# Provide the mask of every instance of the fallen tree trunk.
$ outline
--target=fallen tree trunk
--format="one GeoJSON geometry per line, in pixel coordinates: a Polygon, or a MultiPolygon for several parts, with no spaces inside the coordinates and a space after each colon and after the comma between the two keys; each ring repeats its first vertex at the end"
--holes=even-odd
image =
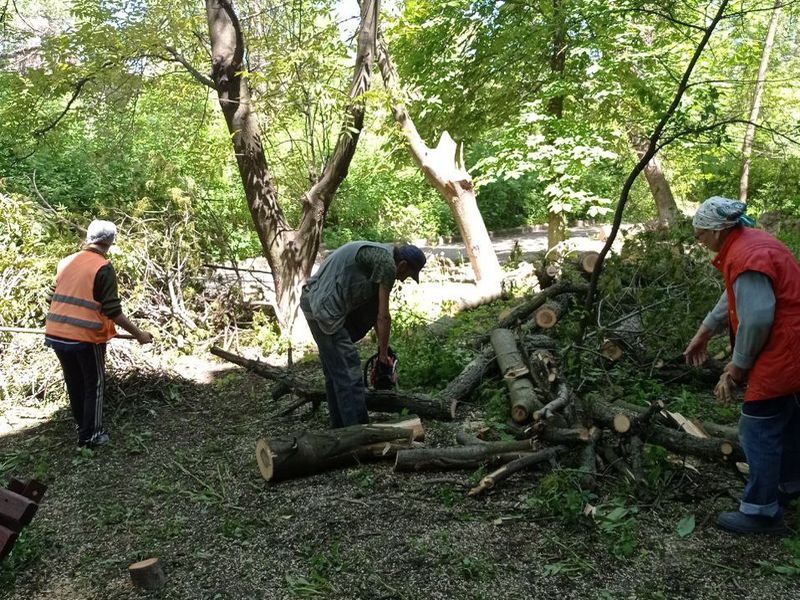
{"type": "Polygon", "coordinates": [[[505,462],[519,458],[521,454],[528,454],[533,448],[532,440],[485,442],[446,448],[428,448],[398,451],[394,469],[399,472],[435,470],[474,469],[496,459],[505,462]]]}
{"type": "Polygon", "coordinates": [[[282,437],[269,439],[259,438],[256,444],[256,457],[261,475],[267,481],[278,481],[312,474],[332,468],[350,465],[379,456],[392,456],[391,452],[383,453],[376,449],[377,444],[391,444],[386,448],[395,449],[397,444],[410,446],[413,440],[414,430],[384,425],[357,425],[325,431],[313,432],[308,431],[282,437]]]}
{"type": "Polygon", "coordinates": [[[493,369],[496,364],[494,360],[494,350],[491,346],[487,346],[452,380],[448,384],[439,394],[439,399],[449,406],[450,413],[454,417],[457,404],[466,400],[493,369]]]}
{"type": "MultiPolygon", "coordinates": [[[[450,401],[422,394],[397,390],[367,390],[365,397],[368,410],[378,412],[391,412],[400,413],[407,411],[425,417],[440,420],[451,420],[454,415],[450,401]]],[[[324,402],[326,397],[325,390],[304,378],[299,377],[285,369],[267,364],[263,362],[242,357],[213,346],[210,353],[237,364],[262,377],[284,383],[311,402],[324,402]]]]}
{"type": "Polygon", "coordinates": [[[566,450],[564,446],[553,446],[532,453],[508,463],[481,479],[478,485],[472,488],[468,493],[469,496],[473,496],[478,495],[493,488],[498,484],[519,471],[530,468],[539,464],[553,459],[566,450]]]}

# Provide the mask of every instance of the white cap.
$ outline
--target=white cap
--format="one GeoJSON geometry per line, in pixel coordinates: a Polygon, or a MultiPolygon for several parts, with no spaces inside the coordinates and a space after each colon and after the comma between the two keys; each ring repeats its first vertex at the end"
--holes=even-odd
{"type": "Polygon", "coordinates": [[[102,220],[93,220],[88,226],[85,240],[86,244],[94,244],[111,245],[116,239],[117,229],[113,222],[102,220]]]}

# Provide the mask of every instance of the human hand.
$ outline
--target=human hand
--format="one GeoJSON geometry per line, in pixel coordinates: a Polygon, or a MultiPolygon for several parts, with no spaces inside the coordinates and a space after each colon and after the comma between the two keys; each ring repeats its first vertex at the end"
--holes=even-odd
{"type": "Polygon", "coordinates": [[[136,338],[140,345],[152,343],[153,337],[151,333],[143,331],[140,331],[136,338]]]}
{"type": "Polygon", "coordinates": [[[690,341],[683,353],[686,363],[694,367],[698,367],[705,363],[708,358],[707,346],[708,342],[708,337],[698,332],[690,341]]]}
{"type": "Polygon", "coordinates": [[[728,372],[723,372],[713,392],[715,397],[720,404],[730,404],[734,402],[735,398],[735,391],[736,385],[731,376],[728,372]]]}
{"type": "Polygon", "coordinates": [[[741,368],[736,365],[731,361],[726,366],[724,370],[725,373],[729,374],[731,378],[736,385],[740,385],[745,381],[747,372],[746,370],[741,368]]]}

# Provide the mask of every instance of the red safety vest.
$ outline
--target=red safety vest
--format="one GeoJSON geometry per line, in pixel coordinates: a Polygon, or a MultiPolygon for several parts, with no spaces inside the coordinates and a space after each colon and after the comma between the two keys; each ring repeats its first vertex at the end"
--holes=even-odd
{"type": "Polygon", "coordinates": [[[58,263],[55,289],[46,322],[46,334],[61,338],[98,344],[105,343],[116,335],[114,323],[100,312],[101,304],[94,299],[94,282],[98,269],[110,263],[106,258],[95,252],[84,250],[67,257],[58,263]]]}
{"type": "Polygon", "coordinates": [[[738,328],[733,282],[742,272],[751,271],[762,273],[770,278],[776,302],[774,318],[769,337],[748,375],[748,385],[744,398],[746,402],[774,398],[800,391],[800,361],[797,354],[800,344],[800,266],[792,253],[779,241],[765,232],[740,226],[730,233],[712,263],[724,276],[728,301],[730,324],[735,335],[738,328]]]}

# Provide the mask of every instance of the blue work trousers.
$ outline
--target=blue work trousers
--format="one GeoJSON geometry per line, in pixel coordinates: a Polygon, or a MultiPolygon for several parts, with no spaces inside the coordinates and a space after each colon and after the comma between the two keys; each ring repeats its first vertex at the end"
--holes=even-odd
{"type": "Polygon", "coordinates": [[[779,490],[789,495],[800,492],[800,392],[772,399],[747,402],[743,403],[739,427],[739,437],[749,465],[749,476],[739,509],[743,514],[773,517],[781,513],[778,501],[779,490]]]}
{"type": "Polygon", "coordinates": [[[365,424],[369,422],[360,359],[356,348],[346,328],[342,327],[332,334],[326,334],[321,330],[317,321],[313,319],[307,311],[307,303],[301,300],[301,307],[315,341],[318,347],[324,375],[330,423],[333,428],[338,428],[356,424],[365,424]]]}

